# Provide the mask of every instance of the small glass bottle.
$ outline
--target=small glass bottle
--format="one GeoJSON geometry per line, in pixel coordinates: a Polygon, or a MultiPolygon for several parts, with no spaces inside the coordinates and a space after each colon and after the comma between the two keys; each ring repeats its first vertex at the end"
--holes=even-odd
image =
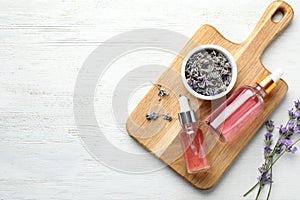
{"type": "Polygon", "coordinates": [[[267,76],[264,76],[261,80],[256,83],[255,87],[245,86],[239,89],[233,94],[222,104],[214,111],[211,114],[205,121],[208,126],[221,142],[226,142],[230,140],[238,131],[252,119],[260,113],[264,106],[264,97],[269,94],[276,85],[276,83],[280,78],[283,74],[281,70],[277,70],[277,71],[267,76]]]}
{"type": "Polygon", "coordinates": [[[184,154],[186,164],[187,172],[190,173],[196,173],[200,171],[209,169],[210,167],[208,159],[205,150],[203,142],[204,142],[203,134],[201,130],[198,126],[196,118],[194,111],[190,109],[187,97],[181,95],[179,99],[180,103],[181,111],[178,115],[179,120],[182,127],[182,129],[179,136],[184,154]]]}

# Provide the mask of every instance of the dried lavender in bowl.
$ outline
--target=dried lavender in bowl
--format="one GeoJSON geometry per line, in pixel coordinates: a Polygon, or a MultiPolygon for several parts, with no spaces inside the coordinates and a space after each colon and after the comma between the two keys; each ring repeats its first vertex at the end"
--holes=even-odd
{"type": "Polygon", "coordinates": [[[211,49],[203,49],[193,54],[188,60],[185,67],[185,77],[188,84],[194,91],[202,95],[209,96],[213,96],[221,93],[225,91],[229,85],[232,79],[232,66],[228,58],[222,53],[217,50],[211,49]]]}

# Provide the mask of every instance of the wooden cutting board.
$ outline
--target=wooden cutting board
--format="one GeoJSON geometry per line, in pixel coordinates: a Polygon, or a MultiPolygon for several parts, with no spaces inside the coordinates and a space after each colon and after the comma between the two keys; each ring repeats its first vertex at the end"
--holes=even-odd
{"type": "Polygon", "coordinates": [[[261,62],[261,56],[265,49],[270,43],[291,21],[293,17],[293,9],[286,3],[282,1],[274,1],[267,9],[252,33],[243,43],[239,44],[234,43],[226,39],[213,27],[209,25],[205,25],[200,28],[186,45],[166,71],[161,76],[157,81],[168,92],[170,92],[170,96],[161,98],[157,95],[157,89],[153,86],[128,118],[126,124],[128,133],[141,145],[165,163],[177,173],[197,188],[205,190],[211,188],[215,185],[256,133],[257,131],[272,112],[278,105],[285,95],[288,89],[287,84],[282,80],[279,81],[277,86],[265,100],[265,106],[261,114],[240,131],[236,137],[228,143],[224,144],[217,141],[208,130],[203,121],[211,112],[218,105],[224,100],[212,101],[199,100],[188,93],[181,81],[180,72],[184,56],[191,50],[198,45],[209,44],[213,44],[221,46],[228,50],[233,55],[238,67],[238,77],[233,91],[244,85],[252,85],[264,75],[269,73],[261,62]],[[192,174],[187,173],[178,135],[181,128],[177,118],[170,122],[165,121],[160,118],[154,121],[147,121],[145,118],[145,113],[149,113],[154,111],[160,113],[168,113],[176,117],[179,110],[178,95],[180,94],[186,95],[190,100],[191,107],[195,110],[199,120],[199,124],[205,135],[205,141],[211,166],[210,170],[204,173],[192,174]],[[274,22],[272,18],[276,12],[280,12],[284,15],[279,22],[274,22]]]}

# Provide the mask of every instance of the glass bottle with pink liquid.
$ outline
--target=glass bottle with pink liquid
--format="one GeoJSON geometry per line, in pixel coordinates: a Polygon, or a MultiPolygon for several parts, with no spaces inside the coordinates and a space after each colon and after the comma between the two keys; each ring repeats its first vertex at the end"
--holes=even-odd
{"type": "Polygon", "coordinates": [[[209,162],[205,151],[203,133],[198,126],[196,118],[194,111],[190,109],[187,97],[183,96],[180,96],[179,101],[180,102],[181,112],[177,114],[179,119],[182,129],[179,135],[184,155],[187,171],[189,173],[196,173],[200,171],[206,170],[210,168],[209,162]]]}
{"type": "Polygon", "coordinates": [[[267,76],[262,77],[256,84],[254,87],[248,86],[244,86],[239,89],[233,94],[222,104],[214,111],[211,114],[205,121],[208,126],[211,130],[218,138],[222,142],[228,142],[231,138],[237,134],[239,130],[260,113],[264,106],[264,97],[270,93],[275,87],[277,82],[283,74],[281,70],[278,70],[273,73],[267,76]]]}

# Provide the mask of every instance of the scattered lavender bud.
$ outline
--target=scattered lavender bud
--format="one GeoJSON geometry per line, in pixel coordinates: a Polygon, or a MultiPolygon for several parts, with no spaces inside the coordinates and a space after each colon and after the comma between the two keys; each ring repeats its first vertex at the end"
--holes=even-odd
{"type": "Polygon", "coordinates": [[[172,121],[172,116],[168,114],[165,114],[164,117],[165,120],[172,121]]]}
{"type": "Polygon", "coordinates": [[[145,116],[148,121],[157,119],[158,118],[158,114],[154,112],[150,114],[146,114],[145,116]]]}
{"type": "Polygon", "coordinates": [[[168,93],[163,89],[162,90],[162,85],[153,83],[154,82],[150,82],[157,88],[157,92],[158,96],[162,97],[167,96],[171,95],[168,93]]]}
{"type": "Polygon", "coordinates": [[[160,115],[154,112],[150,114],[146,114],[145,116],[148,121],[152,120],[156,120],[158,117],[163,116],[163,119],[168,121],[172,121],[172,119],[173,119],[171,115],[169,114],[160,115]]]}
{"type": "Polygon", "coordinates": [[[165,96],[169,96],[169,92],[168,94],[165,90],[158,88],[158,95],[162,97],[165,96]]]}
{"type": "Polygon", "coordinates": [[[158,118],[158,114],[154,112],[151,114],[152,119],[155,120],[158,118]]]}
{"type": "Polygon", "coordinates": [[[146,114],[145,116],[148,121],[150,121],[152,119],[150,114],[146,114]]]}

